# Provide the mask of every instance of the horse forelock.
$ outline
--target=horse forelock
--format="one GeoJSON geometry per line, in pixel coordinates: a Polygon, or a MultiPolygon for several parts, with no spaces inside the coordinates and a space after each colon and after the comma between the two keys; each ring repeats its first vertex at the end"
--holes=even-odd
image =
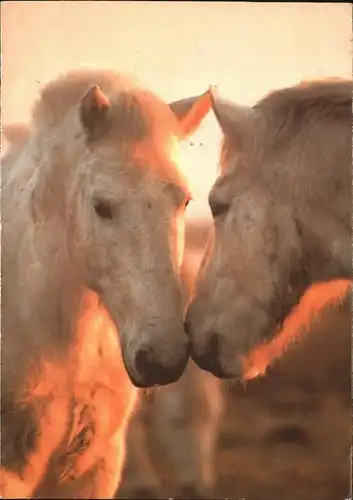
{"type": "Polygon", "coordinates": [[[39,97],[32,110],[32,118],[34,125],[39,128],[43,128],[57,125],[64,120],[69,110],[78,103],[85,93],[94,85],[99,85],[103,91],[109,94],[120,89],[129,88],[131,84],[128,78],[109,70],[74,70],[62,75],[46,84],[41,90],[39,97]]]}
{"type": "Polygon", "coordinates": [[[78,70],[69,72],[50,82],[41,90],[39,98],[32,110],[32,120],[35,128],[43,130],[54,127],[58,127],[66,118],[71,109],[77,106],[84,95],[93,85],[98,85],[111,103],[113,124],[112,128],[117,140],[136,142],[141,140],[148,135],[161,135],[163,130],[169,130],[178,133],[178,121],[167,104],[162,101],[152,92],[143,88],[132,78],[110,70],[78,70]]]}
{"type": "MultiPolygon", "coordinates": [[[[84,139],[83,131],[78,124],[78,113],[74,112],[84,94],[94,85],[98,85],[111,103],[111,124],[108,132],[96,142],[103,149],[109,144],[114,147],[122,162],[146,166],[163,173],[174,170],[178,163],[176,154],[181,135],[180,123],[168,105],[152,92],[143,88],[130,78],[110,70],[85,70],[83,71],[72,71],[47,84],[42,90],[40,96],[33,109],[32,114],[33,127],[38,138],[38,144],[41,144],[39,156],[44,155],[56,143],[70,154],[80,154],[82,162],[89,161],[89,154],[85,160],[82,154],[87,151],[84,141],[74,142],[81,137],[84,139]],[[80,144],[79,148],[80,152],[76,150],[75,144],[80,144]]],[[[76,158],[70,163],[76,164],[76,158]]]]}

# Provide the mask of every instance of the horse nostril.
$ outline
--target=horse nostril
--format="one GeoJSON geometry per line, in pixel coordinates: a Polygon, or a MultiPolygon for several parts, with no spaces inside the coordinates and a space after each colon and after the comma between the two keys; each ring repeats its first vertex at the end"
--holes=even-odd
{"type": "Polygon", "coordinates": [[[184,328],[186,335],[188,335],[189,337],[190,329],[190,322],[186,319],[184,322],[184,328]]]}
{"type": "Polygon", "coordinates": [[[205,350],[204,353],[204,357],[209,359],[211,363],[216,363],[219,357],[220,352],[220,338],[218,334],[214,332],[211,333],[211,334],[205,350]]]}
{"type": "Polygon", "coordinates": [[[179,359],[177,363],[167,366],[155,359],[153,351],[147,348],[142,348],[137,351],[135,358],[135,369],[139,377],[145,386],[164,385],[172,383],[178,380],[185,370],[188,360],[188,350],[186,345],[185,352],[185,356],[179,359]]]}
{"type": "Polygon", "coordinates": [[[205,347],[201,352],[197,352],[195,346],[191,346],[192,352],[192,358],[201,369],[208,371],[212,373],[219,378],[231,378],[230,374],[226,373],[222,365],[221,359],[221,355],[222,341],[221,336],[215,332],[211,332],[208,337],[208,341],[205,347]]]}
{"type": "Polygon", "coordinates": [[[147,349],[140,349],[137,353],[135,359],[135,368],[142,377],[145,378],[146,374],[148,374],[151,369],[151,364],[152,360],[151,351],[147,349]]]}

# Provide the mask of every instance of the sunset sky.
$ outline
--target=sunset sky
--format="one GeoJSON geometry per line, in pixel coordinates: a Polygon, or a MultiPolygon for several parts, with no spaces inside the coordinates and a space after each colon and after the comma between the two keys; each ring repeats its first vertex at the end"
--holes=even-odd
{"type": "MultiPolygon", "coordinates": [[[[28,119],[31,104],[40,85],[64,71],[83,65],[114,68],[120,71],[136,74],[146,85],[168,101],[204,92],[210,83],[217,84],[222,95],[240,103],[251,104],[272,89],[307,79],[323,76],[351,77],[351,6],[347,4],[180,2],[12,2],[6,1],[1,4],[2,28],[2,123],[28,119]]],[[[208,217],[207,194],[215,178],[220,134],[214,118],[210,115],[192,139],[194,146],[186,143],[183,148],[184,165],[193,191],[194,201],[188,210],[191,217],[208,217]]]]}

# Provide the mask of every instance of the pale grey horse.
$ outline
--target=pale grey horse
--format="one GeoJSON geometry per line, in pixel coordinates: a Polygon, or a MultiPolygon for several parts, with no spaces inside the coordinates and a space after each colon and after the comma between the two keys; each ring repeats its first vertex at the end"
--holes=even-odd
{"type": "Polygon", "coordinates": [[[197,280],[193,298],[187,311],[186,326],[191,343],[192,358],[200,367],[223,379],[242,376],[243,359],[258,345],[273,337],[307,288],[313,284],[334,280],[351,280],[351,221],[352,81],[333,80],[311,82],[275,91],[262,99],[254,107],[240,106],[223,100],[213,94],[213,109],[224,135],[224,141],[221,159],[221,174],[209,194],[209,203],[213,214],[214,226],[197,280]]]}
{"type": "Polygon", "coordinates": [[[1,453],[0,492],[2,497],[105,498],[112,496],[119,482],[124,452],[124,431],[136,397],[134,385],[142,387],[168,384],[179,379],[188,363],[188,344],[183,325],[182,297],[179,280],[179,269],[183,247],[183,213],[190,196],[187,182],[178,168],[178,142],[194,130],[211,107],[209,93],[170,106],[129,78],[112,70],[72,71],[45,86],[33,109],[29,135],[17,153],[8,152],[2,170],[2,294],[1,453]]]}

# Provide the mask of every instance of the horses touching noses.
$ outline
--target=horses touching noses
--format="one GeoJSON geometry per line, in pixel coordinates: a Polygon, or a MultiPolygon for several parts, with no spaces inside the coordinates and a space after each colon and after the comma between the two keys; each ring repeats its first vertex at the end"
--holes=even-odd
{"type": "MultiPolygon", "coordinates": [[[[130,377],[135,386],[142,388],[145,387],[150,387],[158,385],[166,385],[179,380],[186,368],[189,358],[188,343],[185,337],[185,342],[179,346],[179,353],[173,352],[173,361],[176,357],[176,360],[169,364],[159,360],[164,358],[158,355],[157,349],[153,346],[151,347],[148,342],[138,347],[134,356],[134,359],[132,363],[133,369],[138,375],[138,379],[134,377],[131,367],[129,369],[130,377]]],[[[183,334],[182,330],[179,334],[183,334]]]]}

